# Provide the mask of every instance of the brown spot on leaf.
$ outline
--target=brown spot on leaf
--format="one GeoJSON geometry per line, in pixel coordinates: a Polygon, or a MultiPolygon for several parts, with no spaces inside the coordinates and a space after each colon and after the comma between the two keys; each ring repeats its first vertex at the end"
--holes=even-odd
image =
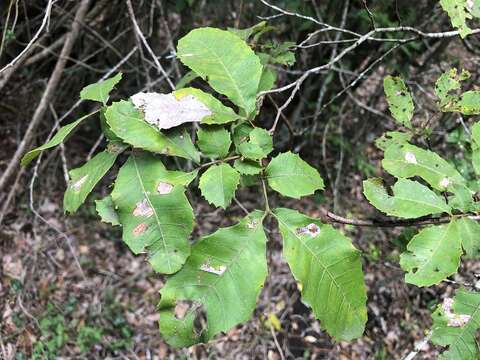
{"type": "Polygon", "coordinates": [[[295,233],[299,235],[306,234],[312,237],[316,237],[320,232],[320,227],[317,225],[313,223],[311,223],[304,227],[297,228],[295,233]]]}
{"type": "Polygon", "coordinates": [[[155,213],[147,200],[148,199],[143,199],[142,201],[137,203],[135,208],[133,212],[133,215],[137,217],[139,216],[143,216],[150,217],[155,213]]]}
{"type": "Polygon", "coordinates": [[[140,235],[146,231],[148,227],[145,223],[140,223],[133,229],[132,233],[135,237],[140,235]]]}
{"type": "Polygon", "coordinates": [[[168,194],[172,191],[174,187],[172,184],[165,182],[160,182],[157,187],[157,192],[162,195],[168,194]]]}
{"type": "Polygon", "coordinates": [[[193,302],[191,301],[180,300],[176,302],[176,304],[174,310],[175,317],[180,320],[184,319],[187,313],[193,306],[193,302]]]}

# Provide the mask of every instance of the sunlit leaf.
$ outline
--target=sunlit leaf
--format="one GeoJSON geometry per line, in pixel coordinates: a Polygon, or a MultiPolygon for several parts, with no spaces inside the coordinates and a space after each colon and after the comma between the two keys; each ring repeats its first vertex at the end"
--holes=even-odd
{"type": "Polygon", "coordinates": [[[314,314],[320,321],[321,326],[332,336],[338,340],[350,340],[362,336],[367,321],[366,296],[366,290],[362,271],[359,251],[355,249],[350,240],[331,226],[323,224],[317,220],[290,209],[278,209],[274,211],[282,235],[284,255],[295,278],[300,284],[302,291],[302,301],[312,307],[314,314]]]}
{"type": "Polygon", "coordinates": [[[199,187],[204,198],[212,204],[225,209],[231,202],[233,198],[240,181],[240,174],[228,164],[224,163],[224,164],[210,166],[200,177],[199,187]]]}

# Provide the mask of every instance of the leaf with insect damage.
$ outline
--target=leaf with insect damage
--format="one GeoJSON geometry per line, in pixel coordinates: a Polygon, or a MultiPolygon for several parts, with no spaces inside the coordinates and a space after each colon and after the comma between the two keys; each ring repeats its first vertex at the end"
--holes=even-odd
{"type": "Polygon", "coordinates": [[[114,226],[120,225],[119,219],[111,195],[109,195],[104,198],[99,200],[95,200],[96,210],[102,221],[102,222],[109,223],[114,226]]]}
{"type": "Polygon", "coordinates": [[[436,83],[435,91],[440,100],[440,109],[444,112],[459,112],[465,115],[476,115],[480,114],[480,91],[466,91],[460,94],[461,83],[471,77],[469,72],[463,69],[459,75],[456,68],[452,68],[440,76],[436,83]]]}
{"type": "Polygon", "coordinates": [[[384,90],[389,106],[390,111],[395,120],[402,125],[408,128],[411,128],[411,120],[413,116],[414,106],[411,95],[402,78],[400,77],[388,76],[384,78],[384,90]]]}
{"type": "Polygon", "coordinates": [[[302,301],[311,307],[315,315],[320,321],[322,327],[337,340],[351,340],[361,336],[364,330],[367,319],[366,298],[366,290],[361,266],[360,253],[352,244],[350,240],[332,226],[324,224],[317,220],[306,216],[294,210],[281,208],[274,211],[274,215],[278,222],[283,242],[283,251],[286,259],[296,280],[300,283],[302,290],[302,301]]]}
{"type": "Polygon", "coordinates": [[[432,315],[433,320],[431,341],[435,344],[447,347],[448,345],[448,350],[444,351],[439,357],[439,359],[448,360],[471,360],[480,358],[480,350],[476,338],[480,325],[480,293],[459,289],[453,299],[449,298],[445,298],[443,302],[432,315]]]}
{"type": "Polygon", "coordinates": [[[214,233],[202,238],[192,246],[192,252],[182,269],[167,280],[166,285],[160,290],[161,299],[158,307],[160,312],[160,332],[169,344],[176,347],[185,347],[201,342],[206,342],[221,332],[226,332],[234,326],[249,319],[254,311],[257,298],[263,286],[267,274],[266,251],[266,239],[262,223],[263,213],[256,210],[235,226],[219,229],[214,233]]]}
{"type": "Polygon", "coordinates": [[[126,147],[126,146],[121,143],[116,143],[112,142],[108,146],[106,150],[97,154],[90,160],[82,166],[78,168],[69,171],[70,180],[64,195],[64,208],[65,212],[73,213],[82,205],[91,191],[113,165],[117,157],[126,147]]]}
{"type": "Polygon", "coordinates": [[[166,155],[183,157],[199,163],[200,158],[200,154],[195,148],[189,135],[180,129],[175,129],[170,132],[161,132],[152,125],[146,122],[142,113],[134,107],[130,101],[124,101],[115,102],[106,109],[105,116],[108,124],[113,132],[125,142],[137,148],[143,149],[152,152],[166,155]]]}
{"type": "Polygon", "coordinates": [[[446,204],[445,200],[427,187],[415,181],[404,179],[400,179],[393,185],[393,197],[388,194],[382,184],[382,180],[378,178],[374,178],[363,181],[364,195],[371,204],[379,210],[391,216],[395,216],[403,218],[416,218],[432,214],[447,213],[451,213],[451,207],[446,204]]]}
{"type": "Polygon", "coordinates": [[[408,244],[405,252],[401,255],[400,262],[401,268],[408,272],[405,275],[405,282],[419,286],[430,286],[439,283],[448,277],[456,273],[460,262],[460,258],[462,254],[462,234],[459,233],[458,225],[456,220],[452,220],[449,224],[429,226],[423,229],[416,235],[411,240],[408,244]]]}
{"type": "Polygon", "coordinates": [[[153,155],[144,153],[138,155],[133,153],[120,170],[112,192],[112,198],[117,210],[118,216],[123,228],[123,240],[135,254],[147,252],[150,264],[156,272],[170,274],[179,270],[190,253],[190,246],[188,238],[193,229],[193,211],[184,193],[186,185],[193,179],[196,174],[167,170],[161,161],[153,155]]]}
{"type": "Polygon", "coordinates": [[[440,0],[440,3],[444,11],[446,11],[450,19],[453,26],[458,29],[460,36],[463,38],[472,33],[471,28],[467,24],[467,20],[472,19],[472,15],[470,14],[469,9],[468,3],[473,1],[471,0],[440,0]]]}

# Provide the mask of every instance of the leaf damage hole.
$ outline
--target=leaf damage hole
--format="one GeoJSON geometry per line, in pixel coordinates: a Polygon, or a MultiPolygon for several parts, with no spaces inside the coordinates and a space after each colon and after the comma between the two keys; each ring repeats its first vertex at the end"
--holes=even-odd
{"type": "Polygon", "coordinates": [[[296,229],[296,233],[299,235],[306,234],[312,237],[315,237],[319,234],[321,230],[319,226],[313,223],[311,223],[307,225],[308,226],[298,228],[296,229]]]}
{"type": "Polygon", "coordinates": [[[179,320],[183,320],[185,317],[188,311],[193,308],[194,304],[192,301],[186,300],[178,300],[175,305],[174,312],[175,318],[179,320]]]}
{"type": "Polygon", "coordinates": [[[164,195],[168,194],[173,190],[174,186],[171,184],[167,182],[160,182],[157,187],[157,192],[162,195],[164,195]]]}
{"type": "Polygon", "coordinates": [[[220,276],[224,274],[226,270],[227,269],[225,265],[221,265],[217,267],[211,266],[209,262],[207,261],[200,266],[200,270],[206,272],[220,276]]]}
{"type": "Polygon", "coordinates": [[[132,214],[136,217],[143,216],[148,217],[146,218],[151,217],[154,213],[153,209],[149,204],[147,200],[148,199],[143,199],[142,201],[137,203],[135,208],[132,214]]]}
{"type": "Polygon", "coordinates": [[[449,326],[456,327],[462,327],[466,325],[470,320],[472,316],[465,314],[457,314],[453,313],[452,308],[454,301],[452,298],[445,298],[442,305],[443,310],[449,326]]]}
{"type": "Polygon", "coordinates": [[[79,179],[79,180],[74,183],[72,183],[71,187],[75,192],[79,192],[80,191],[82,186],[86,181],[88,177],[88,174],[79,179]]]}
{"type": "Polygon", "coordinates": [[[138,236],[142,234],[147,230],[148,226],[144,223],[140,223],[134,228],[132,232],[133,236],[137,237],[138,236]]]}

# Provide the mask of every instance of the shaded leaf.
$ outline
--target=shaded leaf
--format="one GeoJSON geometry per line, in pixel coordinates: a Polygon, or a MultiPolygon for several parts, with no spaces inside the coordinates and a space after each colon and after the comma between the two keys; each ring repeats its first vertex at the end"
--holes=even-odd
{"type": "Polygon", "coordinates": [[[118,215],[123,228],[123,240],[135,255],[146,251],[148,253],[149,261],[155,271],[170,274],[179,270],[190,253],[190,246],[188,238],[193,229],[193,211],[184,193],[184,186],[192,180],[192,175],[175,171],[168,171],[159,159],[152,155],[144,153],[139,155],[131,155],[120,170],[112,192],[112,198],[117,210],[118,215]]]}
{"type": "Polygon", "coordinates": [[[413,116],[414,108],[412,97],[403,80],[399,77],[388,76],[384,78],[384,90],[389,106],[390,112],[397,122],[411,129],[411,120],[413,116]]]}
{"type": "Polygon", "coordinates": [[[235,104],[245,110],[247,116],[256,110],[256,94],[261,75],[262,69],[259,59],[248,45],[237,36],[227,31],[211,28],[199,28],[191,31],[178,41],[177,55],[183,63],[209,83],[212,88],[218,92],[225,95],[235,104]]]}
{"type": "Polygon", "coordinates": [[[109,97],[109,93],[113,90],[114,86],[122,79],[122,73],[117,73],[114,77],[89,85],[83,88],[80,93],[80,98],[84,100],[90,100],[100,102],[106,105],[109,97]]]}
{"type": "Polygon", "coordinates": [[[462,240],[462,246],[466,253],[469,258],[478,258],[480,254],[480,225],[477,221],[464,217],[457,220],[457,224],[458,230],[462,240]]]}
{"type": "Polygon", "coordinates": [[[264,129],[260,128],[255,128],[248,134],[249,140],[245,141],[238,145],[238,151],[246,158],[255,160],[259,160],[267,156],[273,149],[273,141],[272,137],[268,131],[264,129]]]}
{"type": "Polygon", "coordinates": [[[224,164],[210,166],[200,177],[199,187],[204,198],[213,205],[221,207],[225,209],[231,202],[234,196],[235,192],[240,180],[240,174],[228,164],[224,163],[224,164]]]}
{"type": "Polygon", "coordinates": [[[401,255],[400,264],[402,268],[408,273],[405,276],[405,282],[420,286],[429,286],[440,283],[443,280],[456,273],[460,262],[460,258],[462,254],[462,241],[458,229],[457,222],[453,219],[449,224],[430,226],[421,230],[418,234],[414,236],[407,246],[407,251],[401,255]]]}
{"type": "Polygon", "coordinates": [[[161,300],[159,304],[160,316],[160,332],[171,346],[182,347],[209,340],[218,333],[227,331],[234,326],[249,319],[255,307],[256,300],[263,286],[267,274],[266,251],[266,239],[262,224],[263,212],[255,211],[235,226],[221,229],[210,235],[204,237],[193,246],[191,255],[181,270],[167,280],[160,292],[161,300]],[[206,324],[200,328],[195,324],[201,324],[201,318],[206,315],[206,324]]]}
{"type": "Polygon", "coordinates": [[[284,255],[296,280],[301,284],[302,292],[302,301],[312,307],[314,314],[320,321],[322,327],[337,340],[351,340],[361,336],[364,330],[367,319],[366,298],[366,290],[363,278],[359,251],[355,249],[350,240],[331,226],[323,224],[317,220],[290,209],[276,209],[274,213],[278,222],[283,241],[284,255]]]}
{"type": "Polygon", "coordinates": [[[260,173],[262,169],[262,166],[257,162],[250,160],[246,159],[244,160],[236,159],[234,163],[234,168],[239,172],[242,174],[249,175],[255,175],[260,173]]]}
{"type": "Polygon", "coordinates": [[[200,149],[204,155],[209,157],[216,158],[223,158],[228,155],[231,144],[230,133],[225,129],[221,127],[209,127],[205,128],[201,128],[197,130],[197,135],[198,139],[197,144],[200,149]]]}
{"type": "Polygon", "coordinates": [[[322,190],[324,186],[323,180],[316,169],[312,167],[304,161],[296,154],[289,152],[278,154],[270,163],[266,169],[266,173],[269,186],[274,190],[285,196],[295,198],[299,198],[306,195],[311,195],[317,190],[322,190]]]}
{"type": "Polygon", "coordinates": [[[99,200],[95,200],[96,210],[101,219],[102,222],[109,223],[114,226],[120,225],[119,219],[111,195],[109,195],[104,198],[99,200]]]}

